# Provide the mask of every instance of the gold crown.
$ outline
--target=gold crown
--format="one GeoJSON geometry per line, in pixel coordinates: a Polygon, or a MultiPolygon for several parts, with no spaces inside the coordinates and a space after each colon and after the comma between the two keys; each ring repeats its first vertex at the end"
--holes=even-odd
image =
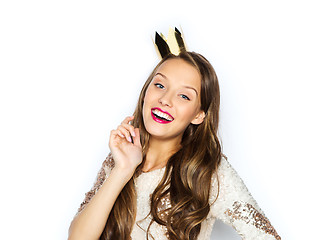
{"type": "Polygon", "coordinates": [[[174,29],[170,28],[169,31],[167,39],[166,39],[162,33],[158,34],[156,31],[155,40],[155,45],[158,52],[161,57],[162,58],[166,57],[169,54],[179,55],[180,52],[187,51],[185,45],[182,34],[181,33],[177,28],[174,29]]]}

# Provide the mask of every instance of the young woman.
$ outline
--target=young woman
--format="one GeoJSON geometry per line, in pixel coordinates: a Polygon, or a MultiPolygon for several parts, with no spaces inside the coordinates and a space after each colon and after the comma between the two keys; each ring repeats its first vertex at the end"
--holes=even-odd
{"type": "Polygon", "coordinates": [[[141,239],[202,240],[209,239],[214,222],[217,218],[234,227],[243,239],[281,239],[252,197],[242,181],[221,152],[221,146],[217,136],[220,98],[218,81],[215,71],[209,62],[202,55],[192,52],[183,51],[177,56],[170,54],[159,63],[149,77],[141,91],[137,106],[133,116],[125,118],[116,130],[111,131],[109,145],[111,152],[102,165],[93,188],[87,194],[70,226],[69,239],[123,239],[141,239]]]}

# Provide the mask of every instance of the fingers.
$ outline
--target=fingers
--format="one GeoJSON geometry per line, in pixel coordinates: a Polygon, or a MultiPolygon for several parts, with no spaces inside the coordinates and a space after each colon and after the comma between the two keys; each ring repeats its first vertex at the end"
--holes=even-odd
{"type": "Polygon", "coordinates": [[[137,146],[141,147],[140,137],[140,133],[139,128],[135,128],[135,136],[133,138],[134,144],[137,146]]]}
{"type": "Polygon", "coordinates": [[[125,118],[122,122],[122,125],[124,123],[125,124],[129,124],[130,121],[133,120],[134,116],[129,116],[125,118]]]}
{"type": "MultiPolygon", "coordinates": [[[[114,134],[120,136],[121,138],[125,138],[127,141],[132,143],[132,138],[136,137],[135,131],[133,126],[128,123],[132,120],[133,120],[134,116],[128,116],[128,118],[127,116],[113,133],[114,134]]],[[[112,135],[112,132],[111,133],[112,135]]]]}
{"type": "MultiPolygon", "coordinates": [[[[120,125],[119,127],[118,125],[117,132],[118,130],[118,135],[123,138],[126,138],[128,142],[132,142],[130,134],[131,135],[132,135],[130,130],[127,129],[126,126],[120,125]]],[[[133,130],[132,130],[133,132],[135,131],[133,130]]],[[[134,134],[135,136],[135,133],[134,134]]]]}
{"type": "Polygon", "coordinates": [[[124,123],[123,123],[118,127],[123,127],[124,128],[129,132],[131,136],[135,137],[135,133],[134,129],[135,129],[132,125],[124,123]]]}
{"type": "Polygon", "coordinates": [[[125,135],[121,133],[117,128],[116,130],[112,130],[110,134],[110,138],[113,139],[117,136],[119,136],[121,138],[125,138],[125,135]]]}
{"type": "Polygon", "coordinates": [[[111,146],[113,146],[113,143],[114,145],[116,141],[116,137],[120,136],[119,137],[119,139],[125,138],[123,137],[125,136],[121,137],[120,135],[121,133],[117,130],[112,130],[110,134],[109,146],[112,151],[111,146]]]}

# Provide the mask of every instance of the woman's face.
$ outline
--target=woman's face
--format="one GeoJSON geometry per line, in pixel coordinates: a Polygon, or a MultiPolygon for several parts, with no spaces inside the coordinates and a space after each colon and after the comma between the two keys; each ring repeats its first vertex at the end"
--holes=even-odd
{"type": "Polygon", "coordinates": [[[204,112],[200,110],[200,100],[201,78],[197,70],[191,65],[181,59],[170,59],[161,64],[147,89],[144,100],[143,109],[143,117],[145,128],[152,137],[163,139],[177,139],[179,142],[185,130],[190,123],[195,124],[201,124],[204,118],[204,112]]]}

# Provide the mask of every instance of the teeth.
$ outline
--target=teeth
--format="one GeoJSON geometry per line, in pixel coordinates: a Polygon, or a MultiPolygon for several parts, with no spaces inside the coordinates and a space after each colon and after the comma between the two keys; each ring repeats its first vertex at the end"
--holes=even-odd
{"type": "Polygon", "coordinates": [[[169,116],[169,115],[162,112],[156,109],[152,110],[152,112],[156,115],[169,121],[172,121],[173,120],[172,117],[169,116]]]}

